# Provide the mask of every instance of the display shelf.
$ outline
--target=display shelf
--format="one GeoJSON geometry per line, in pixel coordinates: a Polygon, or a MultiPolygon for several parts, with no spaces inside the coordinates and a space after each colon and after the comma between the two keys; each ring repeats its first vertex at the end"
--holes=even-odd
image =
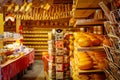
{"type": "Polygon", "coordinates": [[[40,48],[48,48],[47,44],[46,46],[41,46],[37,45],[39,46],[34,45],[36,46],[31,45],[27,47],[29,47],[40,48]]]}
{"type": "Polygon", "coordinates": [[[36,50],[34,51],[40,52],[45,51],[49,51],[46,49],[39,49],[41,50],[36,50]]]}
{"type": "Polygon", "coordinates": [[[101,51],[105,51],[104,50],[103,46],[95,46],[91,47],[78,47],[77,50],[80,51],[97,51],[95,50],[99,51],[97,50],[101,51]]]}
{"type": "Polygon", "coordinates": [[[10,38],[5,38],[1,40],[4,42],[11,41],[16,41],[18,39],[10,38]]]}
{"type": "Polygon", "coordinates": [[[48,47],[32,47],[30,48],[39,49],[39,48],[42,49],[46,49],[48,47]]]}
{"type": "Polygon", "coordinates": [[[41,41],[45,42],[49,40],[47,39],[32,39],[28,38],[30,39],[25,38],[24,41],[41,41]]]}
{"type": "Polygon", "coordinates": [[[4,41],[2,42],[13,41],[14,41],[22,39],[23,38],[4,38],[0,40],[4,41]]]}
{"type": "Polygon", "coordinates": [[[38,57],[36,56],[41,56],[42,54],[41,53],[45,51],[45,53],[48,49],[48,33],[52,30],[47,28],[42,28],[34,26],[31,28],[28,27],[30,26],[24,26],[23,30],[23,34],[24,38],[23,44],[27,46],[35,49],[35,56],[38,57]]]}
{"type": "Polygon", "coordinates": [[[79,70],[79,74],[88,73],[92,73],[101,72],[105,72],[103,70],[99,70],[95,69],[97,70],[79,70]]]}
{"type": "MultiPolygon", "coordinates": [[[[104,73],[103,66],[104,68],[103,64],[104,66],[104,61],[103,60],[106,56],[105,52],[103,51],[105,51],[103,46],[102,45],[96,46],[82,47],[80,47],[80,44],[79,46],[75,37],[76,42],[75,40],[74,45],[74,51],[75,51],[74,55],[74,59],[75,71],[73,71],[73,74],[77,73],[76,74],[76,76],[78,76],[82,74],[82,75],[87,74],[95,74],[104,73]],[[84,64],[84,62],[86,62],[89,61],[93,64],[85,65],[84,64]],[[99,59],[101,59],[101,64],[98,59],[98,57],[102,57],[100,58],[99,59]],[[84,53],[85,54],[89,56],[90,57],[85,57],[84,53]],[[87,67],[84,68],[83,65],[85,66],[91,66],[87,68],[87,67]],[[92,59],[90,60],[86,60],[86,58],[92,59]]],[[[102,42],[101,44],[103,44],[102,42]]]]}
{"type": "Polygon", "coordinates": [[[44,34],[48,33],[48,31],[23,31],[23,34],[40,34],[38,33],[44,34]]]}
{"type": "Polygon", "coordinates": [[[49,36],[47,35],[22,35],[25,37],[36,38],[47,38],[49,36]]]}
{"type": "Polygon", "coordinates": [[[74,23],[74,27],[85,26],[95,26],[100,25],[98,26],[103,25],[104,25],[104,21],[106,20],[103,19],[77,19],[75,25],[74,23]]]}
{"type": "Polygon", "coordinates": [[[23,42],[23,44],[33,44],[36,45],[34,44],[39,45],[40,44],[47,45],[47,42],[23,42]]]}
{"type": "MultiPolygon", "coordinates": [[[[90,73],[95,73],[100,72],[104,72],[104,70],[100,69],[99,68],[94,66],[92,69],[83,70],[79,69],[79,67],[77,65],[76,61],[74,61],[76,66],[75,65],[75,69],[79,74],[90,73]]],[[[75,60],[76,60],[76,59],[75,58],[75,60]]]]}
{"type": "Polygon", "coordinates": [[[104,24],[107,34],[110,39],[112,45],[109,47],[110,46],[106,46],[104,45],[105,50],[108,56],[107,55],[108,61],[106,63],[106,67],[105,65],[106,69],[104,71],[108,79],[109,80],[120,80],[120,76],[119,78],[120,72],[120,65],[119,67],[120,62],[119,64],[120,59],[119,54],[120,54],[119,47],[119,41],[120,43],[119,38],[120,38],[119,33],[120,35],[119,28],[119,20],[120,22],[119,17],[120,17],[119,14],[119,10],[117,10],[117,5],[116,7],[113,0],[112,2],[111,0],[110,4],[114,4],[115,5],[111,5],[112,7],[110,8],[113,10],[109,10],[111,9],[103,3],[104,2],[99,3],[100,6],[105,14],[109,21],[104,22],[104,24]]]}

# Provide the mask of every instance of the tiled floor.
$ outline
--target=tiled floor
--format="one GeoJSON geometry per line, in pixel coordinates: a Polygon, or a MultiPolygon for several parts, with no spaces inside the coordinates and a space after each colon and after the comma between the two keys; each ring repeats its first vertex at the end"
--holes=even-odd
{"type": "Polygon", "coordinates": [[[42,60],[35,60],[34,64],[33,65],[32,70],[28,70],[27,73],[19,80],[45,80],[44,72],[44,68],[42,60]]]}

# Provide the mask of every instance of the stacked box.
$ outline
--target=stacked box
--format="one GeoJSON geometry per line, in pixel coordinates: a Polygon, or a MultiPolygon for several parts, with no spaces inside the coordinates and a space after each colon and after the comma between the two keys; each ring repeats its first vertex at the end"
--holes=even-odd
{"type": "Polygon", "coordinates": [[[70,72],[70,56],[72,55],[74,47],[73,49],[74,45],[73,47],[73,35],[70,33],[66,33],[64,37],[64,48],[65,52],[64,57],[64,80],[70,80],[71,73],[70,72]]]}
{"type": "Polygon", "coordinates": [[[52,35],[51,34],[48,42],[48,52],[49,56],[48,69],[48,76],[50,80],[55,80],[56,78],[56,70],[55,67],[56,69],[55,64],[55,50],[54,43],[55,45],[54,40],[54,36],[52,35]],[[51,39],[51,40],[50,41],[50,39],[51,39]]]}
{"type": "Polygon", "coordinates": [[[55,60],[56,66],[56,80],[63,80],[64,78],[64,74],[63,76],[64,70],[64,65],[63,67],[64,63],[64,45],[63,34],[63,30],[61,29],[56,29],[55,36],[55,44],[56,56],[55,60]]]}
{"type": "Polygon", "coordinates": [[[64,31],[61,29],[54,29],[53,32],[51,40],[48,41],[48,51],[50,59],[49,58],[48,67],[48,75],[50,80],[70,80],[70,65],[69,50],[69,39],[66,39],[64,36],[64,31]],[[67,40],[67,42],[64,41],[67,40]]]}

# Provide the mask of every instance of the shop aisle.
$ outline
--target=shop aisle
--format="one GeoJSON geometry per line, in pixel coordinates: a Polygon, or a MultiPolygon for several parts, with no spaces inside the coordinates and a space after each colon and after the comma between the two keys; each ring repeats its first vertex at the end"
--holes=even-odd
{"type": "Polygon", "coordinates": [[[19,80],[45,80],[44,72],[44,68],[42,60],[35,60],[35,62],[34,62],[32,70],[28,70],[27,73],[19,80]]]}

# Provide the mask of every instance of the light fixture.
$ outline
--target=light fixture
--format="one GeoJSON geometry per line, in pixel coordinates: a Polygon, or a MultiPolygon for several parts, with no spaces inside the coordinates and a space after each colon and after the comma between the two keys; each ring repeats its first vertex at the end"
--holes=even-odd
{"type": "Polygon", "coordinates": [[[13,16],[9,15],[5,17],[5,22],[7,22],[9,20],[13,22],[15,21],[15,18],[13,16]]]}
{"type": "Polygon", "coordinates": [[[21,13],[25,8],[27,4],[27,2],[26,2],[21,6],[20,11],[21,13]]]}
{"type": "Polygon", "coordinates": [[[14,11],[15,12],[17,12],[19,9],[19,5],[16,5],[14,11]]]}
{"type": "Polygon", "coordinates": [[[30,2],[27,6],[25,10],[26,12],[31,8],[32,4],[32,2],[30,2]]]}
{"type": "Polygon", "coordinates": [[[50,8],[50,4],[47,3],[44,7],[45,10],[48,10],[50,8]]]}
{"type": "Polygon", "coordinates": [[[14,4],[12,2],[12,4],[8,6],[7,11],[9,11],[13,8],[14,4]]]}

